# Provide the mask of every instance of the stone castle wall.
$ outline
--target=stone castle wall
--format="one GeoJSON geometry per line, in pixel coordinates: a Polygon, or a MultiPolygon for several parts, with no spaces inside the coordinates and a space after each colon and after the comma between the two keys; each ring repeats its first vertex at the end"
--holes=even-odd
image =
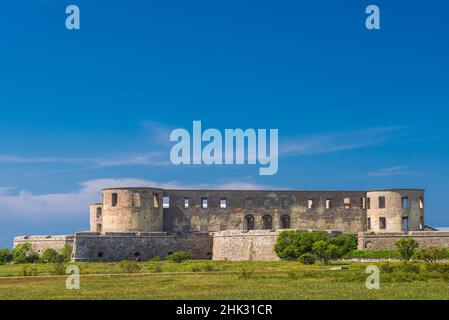
{"type": "Polygon", "coordinates": [[[211,259],[212,255],[212,237],[208,234],[196,234],[177,236],[164,233],[105,233],[101,234],[89,232],[75,234],[75,238],[73,252],[73,261],[111,261],[134,260],[149,260],[158,256],[165,259],[169,254],[179,251],[186,251],[190,253],[193,259],[211,259]]]}
{"type": "Polygon", "coordinates": [[[250,215],[254,217],[254,230],[264,229],[262,219],[266,214],[272,218],[272,230],[278,230],[283,229],[281,222],[282,216],[287,216],[290,221],[289,229],[308,229],[337,230],[347,233],[356,233],[366,230],[366,209],[362,206],[367,193],[362,191],[254,191],[204,190],[164,190],[164,197],[168,197],[170,202],[169,208],[164,208],[164,227],[163,231],[171,233],[208,232],[218,232],[228,230],[245,230],[245,216],[250,215]],[[227,208],[220,208],[220,199],[226,199],[227,208]],[[202,198],[207,199],[208,207],[202,208],[202,198]],[[345,199],[351,199],[348,207],[343,206],[345,199]],[[330,207],[326,209],[326,200],[331,200],[330,207]],[[309,200],[313,200],[313,207],[309,209],[309,200]],[[185,199],[188,199],[189,204],[188,208],[185,207],[185,199]]]}
{"type": "Polygon", "coordinates": [[[415,239],[418,243],[420,248],[432,247],[449,248],[449,232],[431,231],[413,231],[409,232],[376,233],[364,232],[358,234],[358,250],[379,250],[396,249],[395,242],[403,238],[409,237],[415,239]]]}
{"type": "Polygon", "coordinates": [[[41,254],[47,249],[53,249],[59,251],[67,245],[73,246],[74,237],[67,235],[49,235],[45,236],[22,236],[14,238],[13,247],[17,246],[24,243],[29,243],[32,245],[32,249],[39,254],[41,254]]]}

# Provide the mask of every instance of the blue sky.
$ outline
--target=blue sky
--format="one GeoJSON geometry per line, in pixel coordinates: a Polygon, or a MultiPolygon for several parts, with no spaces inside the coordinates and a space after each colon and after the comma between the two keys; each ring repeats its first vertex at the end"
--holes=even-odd
{"type": "Polygon", "coordinates": [[[247,188],[273,187],[299,189],[358,189],[414,187],[427,189],[426,213],[428,226],[448,226],[447,193],[449,189],[449,130],[447,124],[449,113],[449,4],[445,1],[309,1],[137,1],[85,1],[32,0],[4,2],[0,15],[0,111],[0,246],[10,245],[13,236],[20,234],[62,234],[88,229],[88,202],[100,200],[98,188],[126,184],[194,187],[247,188]],[[191,128],[193,120],[201,120],[204,128],[278,128],[281,154],[278,173],[274,176],[259,176],[255,166],[187,166],[177,167],[167,164],[169,154],[168,133],[175,128],[191,128]],[[65,27],[65,6],[76,3],[81,9],[81,30],[69,32],[65,27]],[[365,27],[365,6],[376,3],[381,9],[381,31],[368,31],[365,27]]]}

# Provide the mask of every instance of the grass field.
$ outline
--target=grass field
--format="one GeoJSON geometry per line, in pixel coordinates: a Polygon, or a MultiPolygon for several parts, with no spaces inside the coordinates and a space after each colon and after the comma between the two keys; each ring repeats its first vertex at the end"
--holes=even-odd
{"type": "Polygon", "coordinates": [[[330,270],[332,266],[307,266],[294,262],[239,262],[191,261],[177,263],[165,262],[143,262],[139,273],[124,274],[118,263],[77,263],[81,271],[81,290],[67,290],[65,286],[66,276],[55,276],[52,265],[39,264],[34,265],[37,276],[22,277],[22,271],[25,265],[16,265],[0,266],[0,299],[187,299],[191,300],[202,299],[360,299],[449,299],[449,282],[441,278],[437,273],[425,271],[422,266],[420,272],[394,272],[381,275],[381,290],[368,290],[365,286],[366,274],[365,269],[368,264],[343,262],[338,264],[345,270],[330,270]]]}

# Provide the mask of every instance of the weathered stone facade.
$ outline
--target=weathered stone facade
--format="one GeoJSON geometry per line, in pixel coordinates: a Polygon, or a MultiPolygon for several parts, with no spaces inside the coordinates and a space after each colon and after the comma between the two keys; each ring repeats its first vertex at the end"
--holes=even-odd
{"type": "Polygon", "coordinates": [[[363,250],[396,249],[395,242],[403,238],[408,237],[412,238],[416,240],[420,248],[432,247],[449,248],[449,232],[431,231],[411,231],[409,232],[396,232],[390,233],[382,232],[384,233],[364,232],[358,234],[358,250],[363,250]]]}
{"type": "Polygon", "coordinates": [[[46,236],[25,236],[15,237],[13,245],[15,247],[18,245],[25,243],[29,243],[32,245],[32,249],[37,253],[42,254],[45,250],[50,248],[54,249],[58,251],[62,249],[67,245],[73,246],[74,236],[72,235],[56,235],[52,236],[48,235],[46,236]]]}
{"type": "Polygon", "coordinates": [[[137,260],[148,260],[158,256],[165,259],[169,254],[179,251],[188,251],[194,259],[211,259],[212,255],[212,237],[208,234],[193,234],[176,236],[163,233],[102,233],[82,232],[75,234],[73,253],[72,257],[74,261],[106,261],[137,260]]]}
{"type": "Polygon", "coordinates": [[[344,233],[359,234],[359,245],[364,249],[392,248],[395,240],[406,235],[417,237],[425,247],[430,243],[445,245],[448,234],[438,234],[425,231],[424,216],[424,191],[420,189],[397,189],[362,191],[301,191],[279,190],[169,190],[158,188],[132,188],[109,188],[103,190],[103,202],[90,205],[90,231],[78,233],[73,236],[58,240],[45,237],[17,237],[14,243],[32,242],[34,247],[41,251],[48,247],[61,248],[70,241],[74,246],[73,259],[77,261],[113,261],[129,259],[147,260],[157,256],[164,257],[175,251],[189,251],[194,258],[241,260],[276,260],[274,244],[279,233],[283,230],[331,230],[344,233]]]}

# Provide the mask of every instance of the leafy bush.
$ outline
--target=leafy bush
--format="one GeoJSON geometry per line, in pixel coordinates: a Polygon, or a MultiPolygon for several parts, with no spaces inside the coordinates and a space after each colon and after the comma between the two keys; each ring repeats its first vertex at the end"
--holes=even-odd
{"type": "Polygon", "coordinates": [[[446,253],[446,250],[442,248],[432,247],[428,248],[420,249],[419,254],[419,258],[429,263],[435,263],[436,261],[444,258],[446,253]]]}
{"type": "Polygon", "coordinates": [[[66,273],[66,268],[64,262],[61,261],[59,262],[54,263],[52,270],[52,274],[57,275],[65,275],[66,273]]]}
{"type": "Polygon", "coordinates": [[[6,248],[2,249],[0,249],[0,265],[6,264],[12,261],[13,257],[13,254],[10,249],[6,248]]]}
{"type": "Polygon", "coordinates": [[[66,244],[62,250],[61,250],[60,254],[63,258],[63,261],[68,262],[71,260],[71,257],[73,249],[71,245],[66,244]]]}
{"type": "Polygon", "coordinates": [[[345,258],[352,259],[395,259],[399,258],[399,253],[395,250],[354,250],[345,255],[345,258]]]}
{"type": "Polygon", "coordinates": [[[28,265],[22,268],[22,275],[25,276],[35,276],[37,275],[37,271],[36,267],[28,265]]]}
{"type": "Polygon", "coordinates": [[[420,273],[420,267],[418,264],[406,262],[403,262],[398,265],[398,270],[407,273],[420,273]]]}
{"type": "Polygon", "coordinates": [[[318,260],[322,262],[324,264],[328,264],[328,262],[332,259],[338,259],[340,256],[340,251],[338,247],[328,241],[321,240],[314,243],[313,248],[313,253],[317,259],[318,260]]]}
{"type": "Polygon", "coordinates": [[[315,254],[314,247],[316,243],[321,242],[321,245],[317,246],[315,250],[319,250],[319,255],[318,259],[323,260],[336,259],[341,257],[351,251],[357,249],[357,238],[353,235],[341,235],[336,237],[324,232],[304,232],[300,233],[290,230],[283,232],[279,235],[275,245],[275,251],[278,256],[279,257],[284,260],[297,261],[303,254],[315,254]]]}
{"type": "Polygon", "coordinates": [[[153,268],[153,272],[158,273],[159,273],[163,272],[163,268],[164,264],[161,262],[156,262],[153,268]]]}
{"type": "Polygon", "coordinates": [[[159,256],[157,256],[153,258],[149,261],[155,262],[162,261],[162,258],[159,256]]]}
{"type": "Polygon", "coordinates": [[[392,263],[388,262],[387,262],[380,264],[380,268],[381,272],[386,273],[393,273],[395,271],[395,267],[392,263]]]}
{"type": "Polygon", "coordinates": [[[33,263],[38,261],[39,259],[39,255],[32,249],[32,245],[29,243],[25,243],[17,246],[13,249],[13,261],[16,263],[33,263]]]}
{"type": "Polygon", "coordinates": [[[398,250],[399,254],[402,259],[407,261],[411,259],[415,253],[415,249],[418,248],[418,243],[412,238],[401,238],[403,239],[398,240],[395,244],[398,250]]]}
{"type": "Polygon", "coordinates": [[[312,254],[308,253],[304,253],[306,254],[301,255],[298,259],[299,262],[306,265],[313,265],[315,263],[316,259],[316,257],[312,254]]]}
{"type": "Polygon", "coordinates": [[[64,262],[65,258],[64,256],[58,253],[55,249],[50,248],[45,250],[40,258],[41,261],[51,263],[60,263],[64,262]]]}
{"type": "Polygon", "coordinates": [[[190,259],[191,257],[190,253],[183,251],[178,251],[168,256],[169,261],[177,263],[180,263],[190,259]]]}
{"type": "Polygon", "coordinates": [[[136,273],[140,272],[142,268],[141,264],[136,261],[134,261],[124,260],[119,263],[120,270],[126,273],[136,273]]]}

